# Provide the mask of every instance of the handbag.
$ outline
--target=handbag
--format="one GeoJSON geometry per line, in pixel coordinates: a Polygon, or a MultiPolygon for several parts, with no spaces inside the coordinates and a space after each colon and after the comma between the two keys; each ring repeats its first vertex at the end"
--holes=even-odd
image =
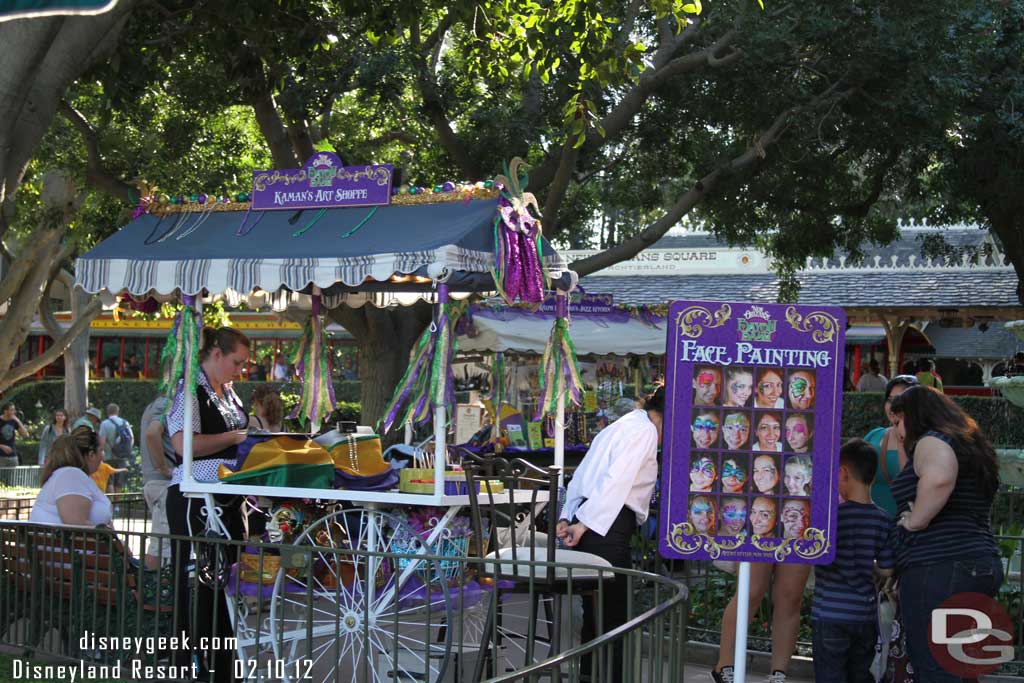
{"type": "Polygon", "coordinates": [[[875,646],[875,656],[870,668],[871,673],[877,683],[881,683],[885,678],[890,648],[890,643],[896,611],[896,605],[888,591],[883,590],[878,593],[877,600],[877,620],[878,634],[875,646]]]}
{"type": "Polygon", "coordinates": [[[887,683],[917,683],[917,678],[909,658],[906,633],[903,627],[901,609],[898,601],[894,601],[895,611],[889,643],[889,647],[885,673],[883,680],[887,683]]]}

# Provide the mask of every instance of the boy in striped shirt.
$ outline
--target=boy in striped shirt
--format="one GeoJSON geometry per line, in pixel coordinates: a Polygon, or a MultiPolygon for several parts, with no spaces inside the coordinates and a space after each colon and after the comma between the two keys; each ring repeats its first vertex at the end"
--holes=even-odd
{"type": "Polygon", "coordinates": [[[872,446],[861,439],[853,439],[842,446],[840,453],[839,494],[844,502],[839,505],[836,538],[836,557],[831,565],[815,567],[815,594],[812,605],[814,670],[816,683],[875,683],[869,668],[874,658],[877,635],[877,592],[875,578],[892,574],[895,561],[891,540],[892,519],[871,501],[870,488],[876,473],[878,457],[872,446]]]}

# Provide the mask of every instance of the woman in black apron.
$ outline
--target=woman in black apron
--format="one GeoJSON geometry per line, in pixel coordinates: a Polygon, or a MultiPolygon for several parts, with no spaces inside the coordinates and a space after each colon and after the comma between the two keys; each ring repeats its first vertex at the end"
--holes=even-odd
{"type": "MultiPolygon", "coordinates": [[[[246,438],[247,414],[231,385],[248,361],[250,342],[243,334],[230,328],[204,330],[199,360],[200,364],[195,396],[192,400],[193,461],[192,474],[197,481],[217,481],[217,469],[222,462],[234,463],[238,446],[246,438]]],[[[206,651],[198,650],[199,644],[213,636],[230,639],[233,635],[227,604],[222,591],[197,580],[194,591],[189,588],[187,568],[193,544],[175,541],[172,545],[172,561],[176,569],[177,599],[175,635],[185,632],[194,650],[181,652],[176,663],[181,666],[196,662],[198,680],[232,681],[234,653],[230,647],[206,651]]],[[[167,422],[167,429],[179,458],[167,495],[167,512],[170,531],[175,536],[202,536],[206,528],[202,499],[183,497],[180,487],[183,473],[180,465],[184,439],[184,405],[187,398],[183,380],[179,384],[167,422]]],[[[240,496],[222,496],[216,502],[221,511],[221,520],[233,540],[242,539],[244,534],[240,496]]]]}

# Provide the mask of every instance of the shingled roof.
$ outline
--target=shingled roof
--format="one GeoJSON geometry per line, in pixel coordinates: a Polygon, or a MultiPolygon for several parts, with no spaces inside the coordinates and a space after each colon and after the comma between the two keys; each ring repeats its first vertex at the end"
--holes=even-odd
{"type": "MultiPolygon", "coordinates": [[[[974,309],[1018,307],[1016,294],[1017,278],[1012,267],[1007,264],[986,230],[973,226],[959,226],[952,228],[904,228],[899,239],[886,246],[867,246],[864,260],[856,265],[843,255],[828,259],[809,259],[806,267],[796,275],[801,287],[798,303],[839,305],[845,308],[883,308],[974,309]],[[940,233],[954,254],[951,258],[932,259],[921,256],[926,237],[940,233]]],[[[678,299],[735,300],[771,303],[777,300],[780,282],[774,274],[760,272],[727,274],[624,275],[610,273],[585,277],[581,284],[590,293],[614,293],[616,303],[633,304],[657,304],[678,299]]],[[[651,249],[724,249],[729,247],[708,233],[668,235],[657,242],[651,249]]]]}

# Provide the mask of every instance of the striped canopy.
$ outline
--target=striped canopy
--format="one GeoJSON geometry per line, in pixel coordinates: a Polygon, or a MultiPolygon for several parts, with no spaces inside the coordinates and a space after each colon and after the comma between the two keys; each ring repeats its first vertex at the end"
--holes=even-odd
{"type": "MultiPolygon", "coordinates": [[[[360,291],[423,293],[431,291],[430,279],[449,272],[448,285],[452,292],[494,291],[494,221],[497,214],[497,198],[450,201],[435,203],[397,204],[382,207],[291,211],[212,210],[141,215],[77,260],[75,285],[90,293],[105,292],[137,296],[210,293],[246,296],[254,292],[309,292],[314,285],[330,297],[360,291]]],[[[554,280],[568,282],[566,263],[544,240],[545,267],[554,280]]]]}

